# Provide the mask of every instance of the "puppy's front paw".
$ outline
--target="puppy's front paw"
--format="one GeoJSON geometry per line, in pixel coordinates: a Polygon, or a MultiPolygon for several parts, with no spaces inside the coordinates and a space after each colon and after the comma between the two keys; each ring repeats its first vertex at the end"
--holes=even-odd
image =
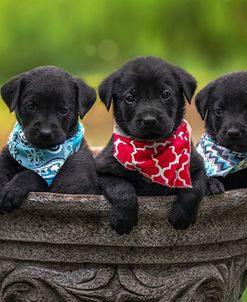
{"type": "Polygon", "coordinates": [[[16,188],[13,186],[11,182],[8,182],[3,189],[0,194],[0,212],[11,212],[16,209],[20,208],[21,205],[26,196],[25,195],[22,191],[21,188],[16,187],[16,188]]]}
{"type": "Polygon", "coordinates": [[[136,226],[138,221],[138,213],[137,209],[131,212],[131,213],[128,211],[123,211],[122,209],[114,208],[113,207],[110,221],[110,225],[112,229],[116,231],[119,235],[128,234],[130,234],[134,226],[136,226]]]}
{"type": "Polygon", "coordinates": [[[211,176],[208,180],[206,191],[206,195],[215,195],[224,193],[225,189],[223,184],[216,178],[212,177],[211,176]]]}
{"type": "Polygon", "coordinates": [[[168,220],[169,222],[175,229],[180,230],[184,230],[188,228],[195,222],[197,215],[197,211],[192,209],[187,209],[178,204],[174,204],[173,207],[168,216],[168,220]]]}

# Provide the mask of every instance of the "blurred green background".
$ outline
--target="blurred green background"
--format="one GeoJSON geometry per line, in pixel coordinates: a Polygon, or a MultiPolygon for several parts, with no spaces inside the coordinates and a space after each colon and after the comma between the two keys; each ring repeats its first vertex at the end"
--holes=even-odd
{"type": "MultiPolygon", "coordinates": [[[[226,72],[238,70],[246,70],[247,38],[247,0],[241,0],[144,0],[21,0],[0,0],[0,83],[3,83],[11,77],[17,74],[40,65],[56,65],[84,78],[88,83],[96,88],[100,82],[108,73],[117,68],[131,57],[143,55],[156,55],[181,66],[191,73],[197,78],[200,89],[209,81],[226,72]]],[[[85,119],[88,142],[92,145],[105,145],[112,131],[112,117],[98,101],[96,105],[85,119]]],[[[7,136],[14,122],[14,114],[10,115],[5,105],[0,101],[0,149],[6,142],[7,136]]],[[[195,142],[203,131],[203,125],[193,106],[188,107],[187,118],[192,125],[195,142]]]]}
{"type": "MultiPolygon", "coordinates": [[[[237,70],[246,68],[247,33],[247,1],[241,0],[164,0],[84,0],[0,0],[0,83],[4,82],[14,75],[40,65],[56,65],[84,78],[91,85],[96,87],[107,74],[118,67],[131,57],[142,55],[156,55],[181,66],[190,72],[197,78],[200,88],[210,80],[225,72],[237,70]]],[[[85,120],[88,142],[92,145],[105,145],[112,131],[112,117],[98,101],[96,105],[88,115],[85,120]]],[[[0,149],[6,142],[6,138],[14,122],[14,115],[10,116],[6,107],[0,101],[0,149]]],[[[188,109],[187,117],[193,128],[195,142],[204,129],[201,122],[192,105],[188,109]]]]}

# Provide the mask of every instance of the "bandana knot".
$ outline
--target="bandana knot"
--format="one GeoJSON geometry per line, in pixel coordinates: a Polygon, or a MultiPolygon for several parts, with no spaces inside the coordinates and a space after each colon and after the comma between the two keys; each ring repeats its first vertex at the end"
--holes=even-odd
{"type": "Polygon", "coordinates": [[[63,143],[50,149],[45,149],[36,147],[28,142],[24,135],[24,131],[20,124],[16,122],[15,126],[10,135],[7,143],[9,151],[12,157],[21,165],[27,169],[31,170],[35,172],[41,176],[47,183],[48,183],[49,187],[54,180],[59,171],[62,167],[68,157],[79,150],[84,137],[84,126],[78,122],[78,128],[76,134],[72,137],[67,140],[63,143]]]}
{"type": "Polygon", "coordinates": [[[114,142],[114,157],[126,168],[130,170],[136,170],[144,176],[150,179],[154,182],[171,188],[191,188],[192,186],[190,171],[191,143],[191,129],[187,121],[183,120],[181,124],[173,134],[167,138],[156,141],[136,141],[124,134],[116,127],[113,134],[114,142]]]}
{"type": "Polygon", "coordinates": [[[218,145],[215,141],[209,134],[205,133],[201,138],[197,146],[197,152],[202,156],[204,160],[204,164],[207,176],[212,177],[216,176],[217,177],[221,176],[224,177],[228,175],[229,173],[233,173],[247,168],[247,152],[243,153],[239,153],[231,150],[222,146],[218,145]]]}

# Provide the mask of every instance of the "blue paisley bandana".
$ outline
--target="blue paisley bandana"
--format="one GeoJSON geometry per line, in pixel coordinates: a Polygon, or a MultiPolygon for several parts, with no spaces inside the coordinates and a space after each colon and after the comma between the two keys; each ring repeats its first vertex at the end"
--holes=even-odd
{"type": "Polygon", "coordinates": [[[197,151],[203,158],[207,176],[211,177],[216,176],[220,176],[224,177],[230,173],[233,173],[247,168],[247,152],[243,153],[239,153],[226,148],[217,144],[211,136],[205,133],[201,138],[197,146],[197,151]]]}
{"type": "Polygon", "coordinates": [[[9,137],[7,145],[10,153],[13,158],[21,165],[26,168],[35,172],[41,176],[48,184],[50,186],[53,181],[61,168],[68,157],[79,150],[84,137],[84,126],[78,123],[78,130],[76,134],[72,137],[67,140],[62,144],[52,148],[53,149],[45,149],[36,147],[28,142],[25,137],[23,129],[19,123],[16,123],[14,128],[9,137]]]}

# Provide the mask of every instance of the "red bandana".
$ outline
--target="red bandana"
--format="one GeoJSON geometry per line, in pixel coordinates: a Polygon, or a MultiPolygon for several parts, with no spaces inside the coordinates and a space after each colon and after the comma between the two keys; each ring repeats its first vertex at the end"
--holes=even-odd
{"type": "Polygon", "coordinates": [[[191,188],[192,184],[190,174],[191,139],[191,130],[190,126],[186,120],[183,120],[179,127],[177,128],[176,132],[167,138],[157,141],[136,141],[126,136],[117,129],[116,128],[113,134],[114,140],[114,157],[126,168],[130,170],[136,170],[146,177],[151,179],[153,182],[161,184],[171,188],[191,188]]]}

